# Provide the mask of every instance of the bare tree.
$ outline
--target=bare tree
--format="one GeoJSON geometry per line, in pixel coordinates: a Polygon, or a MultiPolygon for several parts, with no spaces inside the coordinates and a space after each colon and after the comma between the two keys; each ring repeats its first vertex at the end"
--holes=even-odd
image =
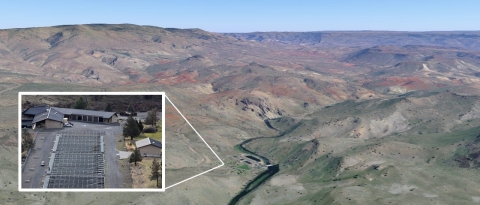
{"type": "Polygon", "coordinates": [[[148,112],[145,122],[147,124],[152,124],[150,125],[155,126],[158,119],[157,116],[157,109],[152,109],[152,110],[148,112]]]}
{"type": "Polygon", "coordinates": [[[21,149],[22,147],[22,152],[34,147],[35,143],[33,138],[30,133],[29,133],[27,129],[22,129],[22,144],[21,149]]]}

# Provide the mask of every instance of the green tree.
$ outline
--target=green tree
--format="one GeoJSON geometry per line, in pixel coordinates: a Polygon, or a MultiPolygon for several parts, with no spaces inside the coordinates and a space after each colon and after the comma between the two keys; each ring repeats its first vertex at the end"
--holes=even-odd
{"type": "Polygon", "coordinates": [[[132,116],[129,116],[123,128],[123,134],[124,138],[129,137],[131,137],[131,140],[136,137],[140,135],[141,132],[137,123],[136,120],[134,120],[132,116]]]}
{"type": "Polygon", "coordinates": [[[113,112],[113,111],[112,107],[110,103],[107,103],[107,105],[105,109],[106,112],[113,112]]]}
{"type": "Polygon", "coordinates": [[[127,110],[129,112],[135,112],[135,111],[132,105],[130,104],[127,110]]]}
{"type": "Polygon", "coordinates": [[[154,157],[154,159],[151,166],[150,167],[151,169],[150,180],[152,180],[156,179],[156,185],[159,189],[159,177],[160,179],[162,175],[161,172],[161,166],[159,162],[154,157]]]}
{"type": "Polygon", "coordinates": [[[87,102],[82,98],[84,97],[81,97],[78,99],[77,100],[73,106],[74,109],[86,109],[87,107],[87,102]]]}
{"type": "Polygon", "coordinates": [[[147,116],[145,122],[147,124],[151,124],[153,126],[157,125],[156,124],[157,119],[158,121],[157,114],[157,110],[155,109],[150,110],[152,111],[148,111],[147,116]]]}
{"type": "Polygon", "coordinates": [[[131,163],[134,162],[136,167],[137,163],[137,162],[141,162],[142,161],[142,157],[139,149],[137,148],[136,147],[134,151],[131,155],[129,159],[130,164],[131,163]]]}
{"type": "Polygon", "coordinates": [[[21,145],[22,152],[34,147],[35,143],[33,138],[30,133],[29,133],[27,129],[22,129],[22,147],[21,145]]]}
{"type": "Polygon", "coordinates": [[[138,120],[137,122],[139,130],[141,131],[139,132],[142,132],[144,127],[141,121],[142,120],[138,120]]]}

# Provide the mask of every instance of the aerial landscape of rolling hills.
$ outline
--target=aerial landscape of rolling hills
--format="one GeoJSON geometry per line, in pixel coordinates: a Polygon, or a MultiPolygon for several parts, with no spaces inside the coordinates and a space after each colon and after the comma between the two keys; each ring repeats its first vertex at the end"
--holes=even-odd
{"type": "MultiPolygon", "coordinates": [[[[182,29],[126,24],[84,24],[0,30],[0,90],[1,141],[0,182],[4,187],[0,195],[6,204],[210,204],[480,204],[480,39],[480,31],[401,32],[397,31],[343,31],[223,33],[210,32],[199,29],[182,29]],[[18,135],[18,94],[22,91],[58,91],[62,92],[99,91],[164,92],[223,161],[224,166],[168,189],[163,193],[32,193],[18,192],[18,135]]],[[[166,101],[165,117],[166,187],[221,164],[172,106],[166,101]]]]}

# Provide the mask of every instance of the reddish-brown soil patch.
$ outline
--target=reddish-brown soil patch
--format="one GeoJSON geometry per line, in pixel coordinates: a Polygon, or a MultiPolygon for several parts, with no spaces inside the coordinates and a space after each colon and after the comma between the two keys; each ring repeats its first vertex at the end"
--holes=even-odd
{"type": "Polygon", "coordinates": [[[418,77],[387,77],[376,82],[375,84],[378,86],[386,87],[395,86],[400,86],[405,88],[409,90],[423,90],[430,89],[431,85],[427,84],[426,80],[422,79],[418,77]]]}
{"type": "Polygon", "coordinates": [[[169,74],[165,73],[159,73],[155,74],[155,77],[160,79],[156,79],[155,82],[166,85],[173,85],[183,83],[192,83],[197,82],[196,78],[198,77],[198,72],[182,72],[175,76],[164,76],[169,74]]]}
{"type": "Polygon", "coordinates": [[[165,123],[167,127],[169,127],[180,123],[184,121],[183,120],[179,114],[177,114],[165,113],[165,123]]]}

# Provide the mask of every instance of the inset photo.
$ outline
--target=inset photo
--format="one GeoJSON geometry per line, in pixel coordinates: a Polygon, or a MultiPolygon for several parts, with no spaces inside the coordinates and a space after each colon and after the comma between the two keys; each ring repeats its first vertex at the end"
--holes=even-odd
{"type": "Polygon", "coordinates": [[[164,191],[165,177],[164,137],[165,117],[165,96],[163,92],[19,92],[19,99],[19,179],[19,191],[57,191],[61,192],[72,191],[96,191],[120,192],[125,191],[164,191]]]}

